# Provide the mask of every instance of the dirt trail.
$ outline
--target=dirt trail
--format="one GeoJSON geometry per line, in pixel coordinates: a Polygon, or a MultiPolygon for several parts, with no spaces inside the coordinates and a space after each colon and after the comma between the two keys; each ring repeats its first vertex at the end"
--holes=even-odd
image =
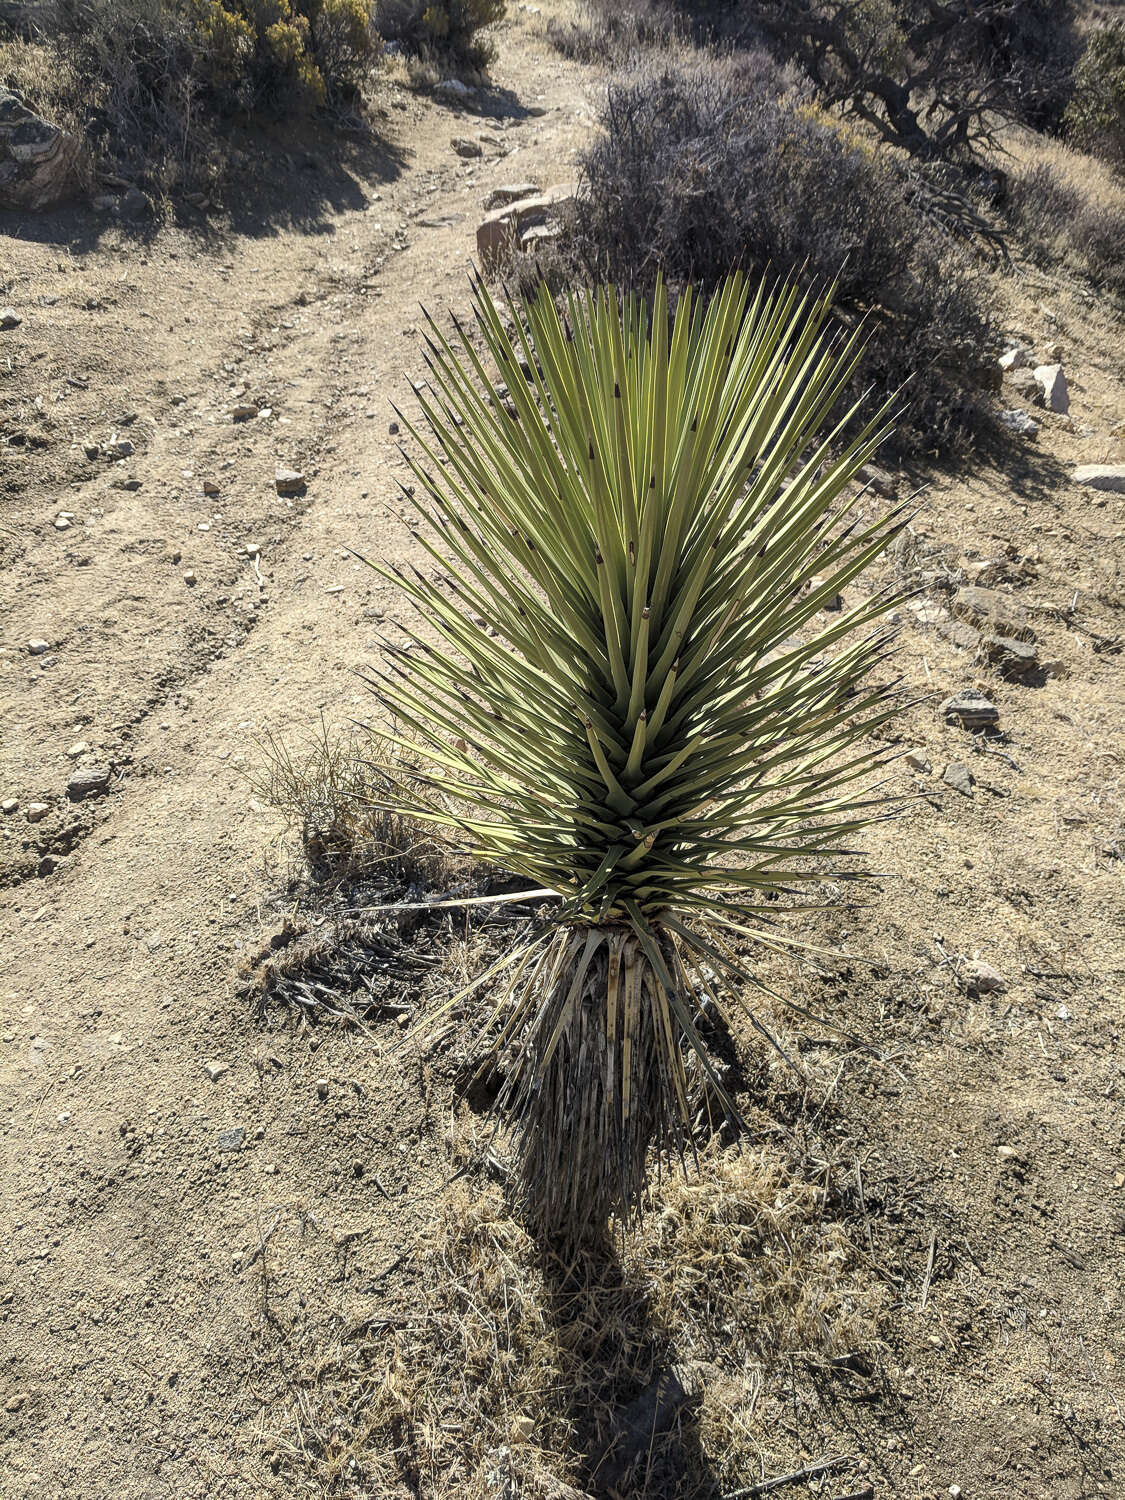
{"type": "Polygon", "coordinates": [[[495,118],[398,94],[387,127],[406,164],[400,176],[357,183],[360,206],[325,216],[319,239],[298,226],[201,253],[186,236],[162,235],[141,260],[129,243],[90,246],[77,263],[55,244],[5,241],[27,313],[17,356],[50,370],[43,390],[55,425],[136,444],[123,466],[50,453],[57,490],[42,484],[42,453],[14,450],[4,537],[1,789],[56,805],[44,826],[6,820],[10,884],[0,897],[5,1244],[0,1280],[0,1406],[5,1496],[203,1496],[243,1492],[231,1435],[254,1408],[239,1379],[259,1291],[248,1261],[280,1209],[275,1243],[315,1241],[329,1281],[345,1257],[352,1280],[395,1254],[411,1231],[411,1215],[354,1176],[354,1163],[377,1154],[388,1191],[430,1192],[444,1171],[418,1091],[375,1055],[328,1036],[313,1057],[307,1039],[258,1031],[235,994],[239,954],[274,925],[275,873],[262,860],[275,826],[254,804],[242,774],[262,730],[309,732],[320,709],[337,722],[363,707],[351,669],[372,652],[382,587],[343,550],[408,556],[409,533],[385,511],[402,464],[387,426],[420,366],[417,304],[465,306],[475,225],[488,187],[512,179],[565,180],[589,80],[526,40],[538,27],[523,18],[503,29],[495,118]],[[113,762],[114,788],[56,843],[66,863],[45,882],[36,873],[43,849],[20,850],[26,835],[67,822],[68,748],[81,739],[91,747],[77,762],[113,762]],[[467,166],[450,149],[451,136],[484,131],[503,143],[467,166]],[[278,462],[306,473],[308,496],[290,503],[273,492],[278,462]],[[249,396],[274,415],[232,425],[232,406],[249,396]],[[260,588],[244,544],[261,546],[260,588]],[[72,528],[55,530],[59,509],[75,512],[72,528]],[[47,639],[45,657],[28,656],[27,641],[47,639]],[[211,1083],[205,1063],[230,1067],[211,1083]],[[242,1130],[241,1150],[221,1137],[242,1130]]]}
{"type": "MultiPolygon", "coordinates": [[[[0,341],[0,576],[0,799],[18,798],[19,815],[0,818],[0,1072],[4,1224],[0,1265],[0,1495],[81,1500],[260,1495],[245,1441],[260,1409],[251,1356],[264,1301],[385,1317],[397,1260],[432,1217],[448,1168],[443,1097],[416,1064],[388,1060],[380,1037],[256,1019],[239,991],[238,964],[282,918],[274,818],[257,805],[244,777],[263,730],[296,735],[367,710],[351,669],[372,656],[392,596],[346,550],[407,559],[414,545],[394,511],[394,479],[405,476],[389,421],[420,370],[421,301],[436,314],[466,306],[474,227],[488,188],[509,180],[566,181],[601,82],[545,46],[542,16],[516,10],[502,29],[489,114],[391,89],[382,147],[335,169],[296,151],[263,156],[286,190],[248,193],[222,242],[166,231],[146,246],[78,219],[6,226],[0,275],[25,322],[0,341]],[[75,766],[113,765],[109,794],[71,807],[64,792],[75,766]],[[503,144],[466,163],[449,141],[483,131],[503,144]],[[306,473],[305,497],[276,495],[278,464],[306,473]],[[117,436],[136,449],[118,464],[82,451],[117,436]],[[270,414],[232,422],[244,400],[270,414]],[[51,807],[41,824],[24,817],[35,800],[51,807]]],[[[876,1058],[814,1028],[801,1053],[810,1080],[789,1125],[821,1120],[845,1167],[862,1158],[866,1239],[895,1289],[887,1367],[873,1395],[826,1395],[822,1409],[750,1408],[769,1473],[834,1450],[862,1452],[880,1500],[937,1496],[959,1482],[967,1500],[1071,1500],[1120,1492],[1125,1456],[1120,1260],[1125,1224],[1123,993],[1125,523],[1120,501],[1072,485],[1073,464],[1123,459],[1122,327],[1078,290],[1003,281],[1004,320],[1033,346],[1062,343],[1074,420],[1043,415],[1038,442],[935,478],[906,553],[886,566],[924,592],[902,611],[901,672],[919,702],[893,731],[920,763],[893,771],[915,800],[904,819],[873,834],[875,863],[892,877],[866,910],[808,919],[809,938],[881,957],[881,973],[778,973],[815,1010],[879,1044],[876,1058]],[[1021,683],[1003,679],[950,606],[965,581],[996,587],[1031,623],[1043,672],[1021,683]],[[994,695],[1008,738],[999,757],[941,717],[941,698],[974,682],[994,695]],[[1007,989],[970,995],[956,974],[975,955],[999,969],[1007,989]],[[970,797],[942,779],[951,762],[968,768],[970,797]]]]}

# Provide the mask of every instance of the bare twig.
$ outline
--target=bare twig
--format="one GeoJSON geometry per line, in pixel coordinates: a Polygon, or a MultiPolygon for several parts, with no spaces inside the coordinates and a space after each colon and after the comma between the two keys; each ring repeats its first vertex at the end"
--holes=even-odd
{"type": "Polygon", "coordinates": [[[820,1460],[801,1469],[763,1481],[749,1487],[723,1494],[722,1500],[749,1500],[749,1497],[759,1497],[780,1488],[819,1476],[853,1464],[854,1459],[848,1455],[820,1460]]]}
{"type": "Polygon", "coordinates": [[[937,1234],[936,1228],[931,1234],[927,1264],[921,1293],[920,1310],[925,1310],[927,1304],[934,1266],[937,1234]]]}

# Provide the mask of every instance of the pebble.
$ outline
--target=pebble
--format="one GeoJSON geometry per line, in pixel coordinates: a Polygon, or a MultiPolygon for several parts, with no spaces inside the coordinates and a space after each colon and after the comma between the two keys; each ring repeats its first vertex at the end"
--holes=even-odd
{"type": "Polygon", "coordinates": [[[1021,409],[1002,410],[998,415],[998,421],[1007,428],[1018,435],[1031,438],[1037,436],[1039,429],[1039,424],[1032,419],[1027,412],[1021,409]]]}
{"type": "Polygon", "coordinates": [[[930,761],[920,750],[910,750],[905,753],[903,758],[906,764],[913,769],[923,774],[930,775],[932,768],[930,761]]]}
{"type": "Polygon", "coordinates": [[[1001,974],[992,966],[982,960],[973,960],[966,964],[961,973],[961,977],[970,993],[979,994],[1002,994],[1006,992],[1007,985],[1001,974]]]}
{"type": "Polygon", "coordinates": [[[285,468],[278,468],[275,474],[275,484],[278,495],[296,495],[303,494],[306,488],[306,480],[304,475],[301,471],[285,468]]]}
{"type": "Polygon", "coordinates": [[[255,402],[243,402],[235,405],[232,411],[232,421],[237,422],[252,420],[259,415],[259,408],[255,402]]]}
{"type": "Polygon", "coordinates": [[[463,158],[476,158],[483,155],[483,149],[479,142],[465,137],[454,137],[451,142],[454,151],[463,158]]]}
{"type": "Polygon", "coordinates": [[[237,1152],[241,1149],[245,1136],[245,1129],[240,1126],[221,1131],[218,1136],[218,1149],[222,1152],[237,1152]]]}
{"type": "Polygon", "coordinates": [[[89,752],[90,746],[88,742],[82,740],[75,743],[67,749],[66,754],[69,759],[76,759],[89,752]]]}
{"type": "Polygon", "coordinates": [[[55,518],[54,525],[56,530],[63,531],[71,528],[73,522],[71,516],[61,513],[55,518]]]}
{"type": "Polygon", "coordinates": [[[948,765],[943,776],[943,782],[966,797],[973,798],[973,778],[967,767],[963,763],[954,761],[948,765]]]}
{"type": "Polygon", "coordinates": [[[1016,346],[1007,350],[999,359],[999,364],[1002,370],[1008,371],[1018,369],[1027,365],[1029,361],[1028,351],[1023,346],[1016,346]]]}
{"type": "Polygon", "coordinates": [[[225,1063],[212,1061],[204,1064],[204,1069],[211,1082],[216,1082],[223,1076],[230,1071],[230,1065],[225,1063]]]}
{"type": "Polygon", "coordinates": [[[51,808],[49,804],[40,802],[33,802],[27,807],[26,814],[27,822],[36,823],[43,820],[50,812],[51,808]]]}
{"type": "Polygon", "coordinates": [[[45,654],[49,649],[49,642],[39,639],[32,639],[27,644],[27,650],[29,655],[34,656],[39,656],[45,654]]]}
{"type": "Polygon", "coordinates": [[[245,551],[248,557],[253,558],[257,558],[260,554],[261,550],[260,545],[254,542],[249,542],[245,544],[245,551]]]}
{"type": "Polygon", "coordinates": [[[90,442],[83,445],[83,450],[87,459],[94,460],[98,458],[102,452],[99,443],[90,442]]]}
{"type": "Polygon", "coordinates": [[[21,315],[16,312],[12,307],[6,307],[0,310],[0,329],[7,330],[13,329],[21,325],[23,320],[21,315]]]}
{"type": "Polygon", "coordinates": [[[985,659],[995,666],[1005,677],[1016,678],[1027,676],[1038,668],[1039,662],[1035,647],[1026,642],[1000,635],[992,635],[982,638],[982,651],[985,659]]]}
{"type": "Polygon", "coordinates": [[[203,494],[210,496],[217,496],[220,492],[220,486],[215,480],[204,480],[202,486],[203,494]]]}
{"type": "Polygon", "coordinates": [[[317,1095],[320,1100],[324,1100],[328,1097],[329,1089],[329,1080],[322,1078],[316,1081],[316,1089],[317,1095]]]}
{"type": "Polygon", "coordinates": [[[129,439],[118,439],[106,445],[106,452],[119,459],[130,457],[135,453],[135,446],[129,439]]]}
{"type": "Polygon", "coordinates": [[[947,721],[958,721],[964,728],[974,729],[995,725],[999,718],[999,711],[994,703],[983,694],[974,689],[966,689],[949,697],[942,703],[942,712],[947,721]]]}
{"type": "Polygon", "coordinates": [[[197,582],[197,576],[194,570],[188,569],[183,576],[184,581],[187,586],[194,586],[197,582]]]}
{"type": "Polygon", "coordinates": [[[95,765],[77,770],[72,774],[67,785],[67,796],[72,801],[80,801],[89,796],[97,795],[106,791],[112,774],[111,767],[95,765]]]}
{"type": "Polygon", "coordinates": [[[18,799],[14,798],[6,798],[0,805],[0,811],[5,815],[11,815],[18,811],[18,799]]]}

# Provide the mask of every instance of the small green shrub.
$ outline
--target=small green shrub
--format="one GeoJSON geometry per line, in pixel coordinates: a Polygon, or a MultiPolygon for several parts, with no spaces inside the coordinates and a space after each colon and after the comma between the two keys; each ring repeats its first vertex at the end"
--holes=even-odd
{"type": "Polygon", "coordinates": [[[1065,121],[1070,137],[1084,149],[1120,167],[1125,165],[1125,23],[1115,22],[1092,31],[1085,51],[1075,71],[1074,91],[1066,112],[1065,121]]]}
{"type": "Polygon", "coordinates": [[[376,0],[375,21],[377,28],[386,39],[400,44],[404,50],[417,56],[444,59],[455,65],[484,69],[495,54],[492,43],[480,35],[481,31],[502,19],[506,10],[506,0],[376,0]]]}

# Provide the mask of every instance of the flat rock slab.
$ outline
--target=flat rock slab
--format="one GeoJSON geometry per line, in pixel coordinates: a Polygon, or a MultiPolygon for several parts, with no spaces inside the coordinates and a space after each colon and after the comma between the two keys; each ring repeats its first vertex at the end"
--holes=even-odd
{"type": "Polygon", "coordinates": [[[952,614],[978,629],[1018,640],[1034,640],[1034,634],[1028,623],[1027,610],[1007,595],[996,590],[976,585],[967,585],[957,590],[951,604],[952,614]]]}
{"type": "Polygon", "coordinates": [[[1015,678],[1025,677],[1037,670],[1040,665],[1035,647],[1028,642],[994,633],[984,637],[981,644],[984,657],[1006,677],[1015,678]]]}
{"type": "Polygon", "coordinates": [[[971,689],[953,695],[942,703],[942,713],[948,721],[959,723],[964,727],[972,729],[995,725],[999,718],[999,711],[994,703],[981,693],[971,689]]]}
{"type": "Polygon", "coordinates": [[[70,777],[67,784],[67,796],[72,801],[80,801],[90,796],[100,795],[107,790],[112,774],[112,767],[98,765],[78,769],[70,777]]]}
{"type": "Polygon", "coordinates": [[[1125,495],[1125,464],[1118,465],[1084,465],[1076,467],[1073,478],[1076,483],[1096,490],[1125,495]]]}

